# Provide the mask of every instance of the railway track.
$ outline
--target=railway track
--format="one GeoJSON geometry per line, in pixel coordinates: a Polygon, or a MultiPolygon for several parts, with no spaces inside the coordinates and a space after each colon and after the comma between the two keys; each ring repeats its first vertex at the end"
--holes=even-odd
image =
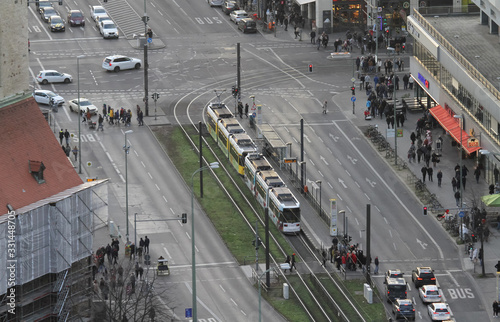
{"type": "MultiPolygon", "coordinates": [[[[319,319],[317,312],[311,312],[311,308],[307,307],[284,273],[278,270],[282,280],[286,281],[311,321],[351,321],[339,304],[329,293],[312,268],[304,258],[312,259],[320,264],[320,259],[301,234],[290,238],[299,243],[304,250],[299,256],[307,271],[296,274],[307,291],[309,297],[313,299],[315,306],[321,312],[319,319]],[[321,305],[325,298],[319,299],[311,289],[305,279],[305,275],[314,279],[329,303],[336,313],[335,317],[330,315],[321,305]]],[[[200,116],[191,115],[190,111],[196,101],[212,93],[215,88],[230,88],[234,83],[234,78],[230,77],[207,85],[202,88],[187,94],[180,98],[174,107],[174,115],[177,123],[182,129],[186,137],[190,142],[195,150],[199,153],[197,144],[191,137],[190,133],[199,131],[196,119],[200,116]],[[181,102],[188,101],[186,111],[189,123],[181,122],[181,102]]],[[[268,71],[245,74],[245,88],[247,92],[260,87],[274,85],[280,82],[291,81],[301,78],[309,78],[302,73],[293,68],[288,68],[281,73],[268,71]]],[[[264,225],[264,219],[260,216],[259,212],[245,196],[244,192],[239,188],[235,180],[242,180],[238,178],[232,178],[226,167],[228,160],[220,160],[214,150],[210,147],[214,142],[209,142],[203,137],[204,142],[215,159],[219,161],[220,167],[233,184],[233,188],[237,189],[262,225],[264,225]]],[[[324,275],[328,276],[329,283],[333,284],[339,289],[343,296],[342,301],[347,302],[356,316],[356,321],[366,321],[362,314],[328,271],[324,269],[324,275]]],[[[249,230],[255,233],[254,224],[249,221],[216,174],[211,170],[220,187],[221,187],[247,224],[249,230]]],[[[270,238],[276,245],[282,254],[282,258],[286,257],[286,253],[271,233],[270,238]]],[[[278,268],[281,261],[271,256],[271,263],[278,268]]],[[[202,113],[204,121],[206,113],[202,113]]],[[[204,101],[204,107],[209,102],[204,101]]],[[[208,153],[205,148],[204,154],[208,153]]],[[[208,140],[213,140],[209,136],[208,140]]]]}

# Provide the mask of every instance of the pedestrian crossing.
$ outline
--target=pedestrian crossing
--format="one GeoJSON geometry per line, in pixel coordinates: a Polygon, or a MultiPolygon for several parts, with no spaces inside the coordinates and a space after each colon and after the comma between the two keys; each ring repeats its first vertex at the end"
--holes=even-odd
{"type": "Polygon", "coordinates": [[[127,1],[109,1],[103,4],[103,5],[111,18],[119,28],[122,35],[123,35],[128,39],[133,39],[134,34],[145,34],[145,28],[144,23],[141,16],[133,9],[127,1]]]}

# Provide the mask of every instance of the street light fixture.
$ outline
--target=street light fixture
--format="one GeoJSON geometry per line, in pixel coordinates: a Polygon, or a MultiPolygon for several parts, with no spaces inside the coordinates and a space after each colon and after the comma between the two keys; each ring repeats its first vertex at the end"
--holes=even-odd
{"type": "Polygon", "coordinates": [[[80,82],[79,63],[79,59],[87,57],[84,55],[80,55],[78,56],[77,57],[77,89],[78,109],[78,118],[77,116],[78,124],[78,137],[79,147],[78,149],[80,154],[79,159],[79,174],[82,174],[82,158],[81,137],[81,122],[80,117],[81,119],[80,94],[80,82]]]}
{"type": "Polygon", "coordinates": [[[126,185],[126,233],[127,245],[129,242],[129,217],[128,196],[128,160],[127,156],[129,153],[130,146],[127,146],[127,136],[129,133],[133,133],[133,130],[124,131],[125,143],[123,148],[125,152],[125,171],[126,177],[125,181],[126,185]]]}
{"type": "Polygon", "coordinates": [[[205,170],[210,169],[214,169],[219,168],[219,162],[213,162],[206,166],[202,167],[198,169],[192,174],[191,179],[191,211],[192,237],[191,235],[192,243],[192,303],[193,321],[197,322],[197,304],[196,297],[197,299],[196,292],[196,276],[195,253],[195,235],[194,212],[194,176],[198,173],[205,170]]]}
{"type": "Polygon", "coordinates": [[[305,185],[307,184],[306,175],[307,175],[306,168],[306,161],[302,161],[300,162],[301,168],[301,177],[303,177],[303,180],[304,184],[301,188],[302,192],[305,192],[305,185]]]}

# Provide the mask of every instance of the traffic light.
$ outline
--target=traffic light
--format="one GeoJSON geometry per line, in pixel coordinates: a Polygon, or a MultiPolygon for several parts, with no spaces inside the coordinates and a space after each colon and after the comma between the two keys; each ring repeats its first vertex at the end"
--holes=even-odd
{"type": "Polygon", "coordinates": [[[355,86],[352,86],[351,89],[353,97],[355,94],[355,86]]]}
{"type": "Polygon", "coordinates": [[[496,270],[497,268],[497,273],[500,273],[500,261],[498,261],[498,262],[495,266],[496,270]]]}
{"type": "Polygon", "coordinates": [[[348,236],[348,241],[351,242],[352,240],[352,236],[348,236]]]}
{"type": "Polygon", "coordinates": [[[262,243],[261,244],[261,240],[262,239],[258,238],[257,239],[252,241],[252,244],[255,248],[257,251],[259,248],[259,247],[262,243]],[[257,240],[257,244],[256,242],[257,240]]]}
{"type": "Polygon", "coordinates": [[[428,215],[428,207],[427,206],[423,206],[423,215],[426,216],[428,215]]]}
{"type": "Polygon", "coordinates": [[[383,18],[383,26],[386,27],[387,25],[387,18],[383,18]]]}
{"type": "Polygon", "coordinates": [[[232,96],[235,97],[236,89],[236,87],[234,86],[232,86],[232,96]]]}
{"type": "Polygon", "coordinates": [[[185,224],[187,223],[187,213],[183,213],[182,216],[182,223],[185,224]]]}
{"type": "Polygon", "coordinates": [[[239,89],[236,87],[235,87],[233,95],[235,98],[239,96],[238,95],[239,89]]]}
{"type": "Polygon", "coordinates": [[[313,65],[311,64],[309,64],[309,72],[312,72],[313,70],[313,65]]]}

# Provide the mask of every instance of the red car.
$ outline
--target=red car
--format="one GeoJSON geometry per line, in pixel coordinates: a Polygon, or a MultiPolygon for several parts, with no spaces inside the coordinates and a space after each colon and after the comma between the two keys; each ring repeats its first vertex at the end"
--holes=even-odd
{"type": "Polygon", "coordinates": [[[71,25],[69,26],[85,26],[85,19],[83,13],[79,10],[70,10],[67,16],[67,23],[71,25]]]}

